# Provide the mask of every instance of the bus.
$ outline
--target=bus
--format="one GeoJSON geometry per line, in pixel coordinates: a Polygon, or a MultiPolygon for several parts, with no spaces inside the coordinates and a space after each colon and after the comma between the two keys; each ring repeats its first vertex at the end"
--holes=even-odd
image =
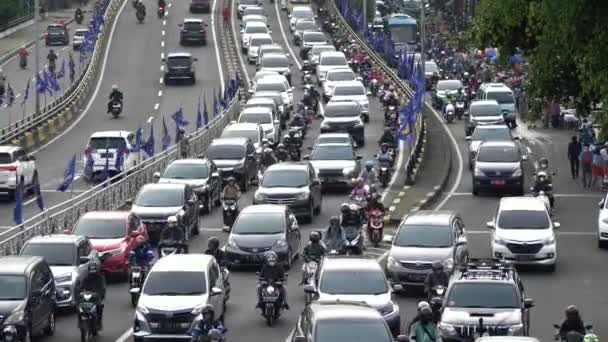
{"type": "Polygon", "coordinates": [[[398,51],[404,50],[407,52],[411,52],[415,50],[418,39],[418,31],[417,20],[406,14],[399,13],[385,16],[384,19],[384,29],[385,33],[389,34],[392,40],[395,44],[395,50],[398,51]]]}
{"type": "Polygon", "coordinates": [[[293,7],[302,5],[305,6],[311,6],[311,0],[287,0],[288,4],[287,11],[289,15],[293,9],[293,7]]]}

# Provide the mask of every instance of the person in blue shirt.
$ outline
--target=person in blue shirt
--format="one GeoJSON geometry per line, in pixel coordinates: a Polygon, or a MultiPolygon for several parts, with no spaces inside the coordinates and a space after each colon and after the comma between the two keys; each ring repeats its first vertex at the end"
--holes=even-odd
{"type": "Polygon", "coordinates": [[[152,249],[145,239],[145,237],[140,235],[136,238],[135,247],[129,254],[129,265],[135,266],[148,267],[150,263],[154,258],[154,253],[152,249]]]}
{"type": "Polygon", "coordinates": [[[198,338],[202,336],[208,336],[211,330],[215,330],[219,331],[223,336],[227,330],[221,320],[216,320],[213,306],[210,304],[206,304],[201,311],[201,315],[202,317],[192,330],[191,329],[190,335],[195,338],[198,338]]]}

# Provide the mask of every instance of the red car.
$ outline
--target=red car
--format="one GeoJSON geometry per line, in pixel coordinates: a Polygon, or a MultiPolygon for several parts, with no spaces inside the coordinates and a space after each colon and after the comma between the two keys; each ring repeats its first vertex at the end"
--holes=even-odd
{"type": "Polygon", "coordinates": [[[126,211],[97,211],[85,213],[79,220],[72,231],[73,234],[83,235],[88,237],[92,244],[94,249],[98,252],[100,257],[107,255],[102,266],[102,270],[107,274],[126,274],[128,271],[128,256],[130,252],[134,247],[135,240],[139,235],[149,238],[144,224],[140,222],[139,218],[130,212],[126,211]]]}

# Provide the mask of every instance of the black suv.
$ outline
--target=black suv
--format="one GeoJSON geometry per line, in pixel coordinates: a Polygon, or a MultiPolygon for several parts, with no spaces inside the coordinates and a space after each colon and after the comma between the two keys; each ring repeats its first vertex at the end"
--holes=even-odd
{"type": "Polygon", "coordinates": [[[247,191],[250,181],[257,179],[258,167],[256,151],[251,139],[246,138],[221,138],[213,141],[206,151],[206,158],[213,161],[218,168],[220,175],[224,180],[231,176],[235,178],[240,187],[243,192],[247,191]]]}
{"type": "Polygon", "coordinates": [[[441,320],[437,328],[444,342],[459,342],[473,340],[485,333],[494,336],[528,336],[530,331],[530,309],[535,305],[532,300],[526,298],[522,281],[517,272],[511,265],[496,259],[472,259],[467,263],[456,270],[446,292],[441,320]]]}
{"type": "Polygon", "coordinates": [[[69,34],[67,29],[64,25],[58,24],[51,24],[47,26],[45,37],[45,42],[46,46],[55,45],[55,44],[62,45],[69,45],[69,34]]]}
{"type": "Polygon", "coordinates": [[[190,4],[189,9],[191,13],[210,13],[211,9],[210,2],[209,0],[191,0],[190,4]]]}
{"type": "Polygon", "coordinates": [[[173,81],[187,80],[191,85],[196,83],[195,69],[194,62],[198,60],[189,53],[183,52],[181,53],[172,53],[168,54],[167,58],[162,61],[165,62],[166,66],[163,78],[166,85],[173,81]]]}
{"type": "Polygon", "coordinates": [[[43,258],[38,256],[8,256],[0,258],[0,332],[12,327],[16,329],[19,341],[32,341],[32,336],[42,332],[48,336],[53,335],[55,330],[56,291],[53,275],[49,266],[43,258]]]}
{"type": "Polygon", "coordinates": [[[192,18],[186,18],[182,24],[180,24],[181,29],[180,32],[180,45],[193,44],[207,45],[207,41],[206,30],[207,25],[202,19],[192,18]]]}

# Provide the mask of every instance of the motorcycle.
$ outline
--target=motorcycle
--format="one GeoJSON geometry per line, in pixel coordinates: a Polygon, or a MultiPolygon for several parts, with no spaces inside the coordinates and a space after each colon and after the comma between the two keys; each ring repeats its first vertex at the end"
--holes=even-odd
{"type": "Polygon", "coordinates": [[[114,118],[118,118],[122,111],[122,102],[120,101],[112,101],[111,106],[111,111],[110,111],[114,118]]]}
{"type": "Polygon", "coordinates": [[[131,266],[131,273],[129,285],[130,285],[129,291],[131,298],[131,303],[132,307],[136,307],[137,303],[139,299],[145,278],[145,272],[143,267],[139,266],[131,266]]]}
{"type": "Polygon", "coordinates": [[[446,109],[444,112],[444,117],[447,122],[448,123],[454,122],[453,121],[454,117],[454,110],[452,109],[446,109]]]}
{"type": "Polygon", "coordinates": [[[18,331],[15,325],[6,325],[2,331],[3,342],[4,341],[10,342],[14,341],[18,341],[19,337],[18,331]]]}
{"type": "Polygon", "coordinates": [[[279,287],[284,285],[282,281],[278,281],[269,282],[260,278],[260,286],[262,286],[262,314],[266,321],[268,326],[272,326],[279,317],[283,309],[283,304],[280,298],[280,294],[279,287]]]}
{"type": "Polygon", "coordinates": [[[227,226],[229,231],[231,229],[238,215],[239,211],[238,201],[232,199],[227,200],[223,200],[222,206],[223,208],[223,220],[224,226],[227,226]]]}
{"type": "Polygon", "coordinates": [[[455,105],[455,114],[458,119],[461,121],[464,114],[465,108],[465,103],[462,101],[457,101],[455,105]]]}
{"type": "Polygon", "coordinates": [[[100,327],[97,309],[97,297],[98,295],[92,292],[82,292],[80,295],[78,307],[78,327],[80,331],[81,338],[81,342],[87,342],[98,334],[99,327],[100,327]]]}
{"type": "Polygon", "coordinates": [[[375,208],[368,213],[368,232],[369,240],[373,243],[375,247],[378,247],[380,242],[381,242],[383,237],[384,219],[384,213],[382,210],[375,208]]]}
{"type": "MultiPolygon", "coordinates": [[[[303,276],[304,281],[304,285],[314,286],[316,274],[319,264],[316,260],[312,260],[307,262],[303,265],[304,278],[303,276]]],[[[305,303],[308,304],[314,300],[313,293],[305,291],[305,303]]]]}
{"type": "Polygon", "coordinates": [[[159,7],[157,12],[158,16],[158,18],[163,18],[165,15],[165,8],[163,7],[159,7]]]}
{"type": "Polygon", "coordinates": [[[558,341],[560,340],[564,342],[581,342],[587,340],[593,341],[594,340],[599,341],[598,337],[594,333],[592,325],[585,325],[585,329],[586,331],[584,335],[579,333],[580,332],[572,331],[567,332],[565,336],[560,333],[561,327],[559,324],[554,324],[553,326],[556,330],[554,336],[555,340],[558,341]]]}
{"type": "Polygon", "coordinates": [[[82,24],[83,19],[84,19],[82,14],[75,14],[75,17],[74,18],[77,24],[80,25],[82,24]]]}
{"type": "Polygon", "coordinates": [[[313,84],[313,82],[310,70],[304,70],[302,76],[302,82],[304,86],[313,84]]]}
{"type": "Polygon", "coordinates": [[[160,252],[159,254],[161,258],[169,255],[176,254],[185,254],[185,251],[183,247],[176,241],[170,240],[166,241],[161,241],[160,244],[165,244],[160,248],[160,252]]]}
{"type": "Polygon", "coordinates": [[[435,297],[443,298],[445,291],[445,287],[441,285],[437,285],[432,288],[431,289],[430,297],[434,298],[435,297]]]}
{"type": "Polygon", "coordinates": [[[390,170],[392,166],[392,160],[382,159],[378,159],[379,169],[378,178],[383,187],[386,188],[391,178],[391,172],[390,170]]]}
{"type": "Polygon", "coordinates": [[[288,146],[290,159],[293,161],[300,161],[301,159],[301,152],[299,148],[294,144],[291,144],[288,146]]]}
{"type": "Polygon", "coordinates": [[[373,97],[378,96],[379,84],[378,80],[374,78],[374,79],[371,80],[370,85],[370,91],[373,97]]]}
{"type": "Polygon", "coordinates": [[[352,226],[348,227],[344,227],[346,239],[344,243],[344,249],[346,255],[362,255],[362,239],[360,229],[360,227],[356,227],[352,226]]]}
{"type": "Polygon", "coordinates": [[[140,24],[143,23],[144,19],[145,19],[145,15],[143,11],[137,11],[136,13],[136,17],[138,21],[140,24]]]}

